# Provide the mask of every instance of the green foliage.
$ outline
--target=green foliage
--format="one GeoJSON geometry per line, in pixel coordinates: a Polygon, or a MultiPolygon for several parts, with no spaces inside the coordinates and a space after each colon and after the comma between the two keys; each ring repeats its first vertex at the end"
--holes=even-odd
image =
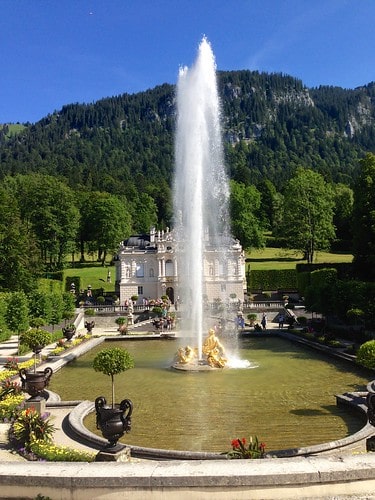
{"type": "Polygon", "coordinates": [[[63,319],[67,320],[72,319],[75,313],[75,297],[72,293],[68,292],[64,292],[62,296],[63,302],[63,308],[62,313],[63,319]]]}
{"type": "Polygon", "coordinates": [[[334,205],[332,187],[325,182],[323,176],[311,170],[299,168],[295,176],[288,181],[284,194],[283,213],[283,217],[281,223],[277,228],[278,234],[282,233],[284,237],[287,237],[287,244],[289,248],[295,248],[304,252],[306,258],[309,263],[313,262],[316,250],[327,250],[335,236],[335,232],[333,224],[333,211],[334,205]]]}
{"type": "Polygon", "coordinates": [[[329,268],[325,269],[321,269],[314,271],[310,274],[310,285],[307,286],[305,290],[305,304],[307,309],[325,314],[332,313],[334,310],[334,297],[337,280],[337,270],[333,268],[329,268]]]}
{"type": "Polygon", "coordinates": [[[349,309],[346,314],[347,318],[351,321],[350,322],[355,324],[359,321],[364,317],[364,311],[360,309],[356,308],[352,309],[349,309]]]}
{"type": "Polygon", "coordinates": [[[53,425],[49,420],[49,414],[40,414],[32,406],[19,412],[12,423],[11,426],[9,436],[11,441],[21,448],[25,448],[26,451],[31,451],[31,445],[34,440],[41,440],[47,442],[51,442],[52,440],[53,433],[55,429],[53,425]]]}
{"type": "Polygon", "coordinates": [[[249,321],[251,325],[257,320],[257,314],[255,313],[249,313],[248,315],[247,313],[247,318],[249,321]]]}
{"type": "Polygon", "coordinates": [[[57,325],[62,322],[64,311],[64,303],[63,299],[62,294],[58,293],[54,293],[50,295],[50,297],[52,308],[52,313],[50,318],[50,322],[53,326],[57,325]]]}
{"type": "MultiPolygon", "coordinates": [[[[155,216],[155,203],[159,223],[171,224],[171,184],[173,165],[173,139],[175,118],[174,99],[175,88],[165,83],[145,92],[119,95],[88,104],[68,104],[36,123],[17,130],[17,134],[10,133],[10,127],[0,133],[0,167],[3,175],[15,175],[26,172],[32,174],[41,173],[62,178],[80,194],[101,191],[126,198],[133,219],[132,224],[135,230],[142,230],[142,220],[151,222],[155,216]],[[144,201],[147,210],[137,219],[137,211],[144,201]],[[152,201],[144,200],[143,195],[151,196],[152,201]]],[[[357,161],[365,152],[374,150],[373,125],[363,117],[373,116],[374,85],[370,84],[353,90],[323,86],[308,90],[299,79],[280,74],[269,74],[256,71],[218,72],[218,86],[223,107],[224,136],[227,140],[226,152],[231,178],[248,185],[252,182],[258,185],[267,206],[273,197],[271,191],[260,186],[260,180],[269,179],[280,191],[298,166],[309,167],[336,182],[351,183],[357,169],[357,161]],[[349,137],[345,134],[348,115],[357,121],[355,137],[349,137]]],[[[262,210],[261,218],[268,221],[270,214],[262,210]]],[[[50,199],[50,184],[46,183],[46,198],[50,199]]]]}
{"type": "Polygon", "coordinates": [[[0,289],[11,291],[30,290],[35,288],[37,275],[40,268],[40,264],[39,259],[35,245],[35,238],[32,231],[23,220],[21,216],[20,201],[16,198],[12,192],[9,192],[0,184],[0,204],[1,208],[0,215],[0,289]]]}
{"type": "Polygon", "coordinates": [[[298,272],[297,275],[297,287],[301,295],[304,296],[307,288],[310,284],[310,273],[308,272],[298,272]]]}
{"type": "Polygon", "coordinates": [[[67,350],[72,348],[91,338],[91,336],[89,335],[79,335],[78,337],[72,340],[68,341],[64,339],[58,339],[56,347],[48,354],[51,356],[58,356],[67,350]]]}
{"type": "Polygon", "coordinates": [[[28,295],[28,299],[29,315],[33,318],[41,317],[45,320],[45,324],[49,324],[51,320],[52,316],[52,304],[50,292],[44,292],[37,290],[32,292],[28,295]]]}
{"type": "Polygon", "coordinates": [[[254,270],[250,272],[250,277],[248,285],[250,289],[270,290],[285,289],[297,289],[297,272],[293,269],[273,270],[254,270]]]}
{"type": "Polygon", "coordinates": [[[28,318],[29,316],[28,300],[24,292],[13,292],[9,297],[7,303],[7,308],[5,313],[5,317],[7,325],[11,330],[17,333],[23,332],[28,328],[29,324],[28,318]]]}
{"type": "Polygon", "coordinates": [[[154,306],[152,310],[153,313],[159,317],[161,317],[163,312],[162,309],[162,307],[158,306],[154,306]]]}
{"type": "Polygon", "coordinates": [[[20,338],[20,343],[26,346],[33,351],[39,347],[43,348],[52,342],[51,335],[48,331],[36,328],[31,328],[22,334],[20,338]]]}
{"type": "Polygon", "coordinates": [[[9,421],[15,417],[19,410],[21,405],[25,399],[25,394],[9,394],[0,400],[0,420],[1,422],[5,421],[9,421]]]}
{"type": "Polygon", "coordinates": [[[233,449],[227,453],[228,458],[233,459],[259,459],[264,458],[265,454],[265,443],[259,443],[258,439],[255,435],[255,437],[250,437],[249,443],[245,438],[232,440],[231,444],[233,449]]]}
{"type": "Polygon", "coordinates": [[[257,210],[260,208],[260,192],[253,186],[246,186],[245,184],[231,181],[230,206],[232,233],[241,243],[244,248],[248,249],[252,247],[259,248],[264,246],[264,238],[262,228],[256,215],[257,210]]]}
{"type": "Polygon", "coordinates": [[[46,323],[45,319],[40,317],[38,317],[30,319],[30,326],[33,328],[39,328],[45,325],[46,323]]]}
{"type": "Polygon", "coordinates": [[[115,323],[120,326],[125,324],[126,322],[127,324],[127,318],[125,317],[118,317],[117,319],[116,317],[115,323]]]}
{"type": "Polygon", "coordinates": [[[334,216],[333,220],[336,230],[336,236],[342,240],[352,240],[352,230],[351,226],[353,211],[353,206],[354,198],[352,189],[344,184],[339,183],[333,185],[334,199],[335,206],[334,207],[334,216]]]}
{"type": "MultiPolygon", "coordinates": [[[[82,219],[81,236],[82,241],[87,242],[98,249],[103,264],[104,264],[107,253],[117,251],[119,243],[127,236],[129,236],[131,231],[131,217],[126,205],[126,199],[121,199],[117,196],[101,192],[93,192],[86,199],[86,203],[81,206],[81,215],[82,219]]],[[[81,261],[85,257],[81,255],[81,261]]]]}
{"type": "Polygon", "coordinates": [[[356,280],[347,280],[349,281],[338,280],[335,287],[334,300],[336,314],[345,321],[347,318],[347,311],[354,309],[358,309],[364,312],[363,320],[370,325],[375,325],[375,283],[371,282],[363,282],[356,280]]]}
{"type": "Polygon", "coordinates": [[[104,349],[96,355],[93,361],[93,366],[94,370],[111,376],[112,388],[112,408],[114,407],[115,401],[114,379],[114,375],[121,373],[129,369],[134,367],[134,359],[126,349],[116,348],[112,348],[104,349]]]}
{"type": "Polygon", "coordinates": [[[6,311],[8,306],[8,302],[10,298],[11,294],[8,292],[0,292],[0,341],[4,341],[9,339],[12,333],[9,328],[6,322],[6,311]]]}
{"type": "Polygon", "coordinates": [[[30,451],[39,458],[51,462],[91,462],[95,461],[96,453],[88,452],[74,449],[70,447],[57,445],[51,443],[44,440],[33,440],[30,445],[30,451]]]}
{"type": "Polygon", "coordinates": [[[6,184],[8,189],[20,203],[21,219],[35,234],[41,258],[45,264],[61,269],[66,255],[75,248],[75,242],[79,226],[79,212],[75,202],[74,192],[62,181],[55,176],[51,176],[38,173],[33,175],[17,175],[13,178],[6,179],[6,184]]]}
{"type": "Polygon", "coordinates": [[[127,370],[134,367],[134,361],[132,357],[126,349],[116,348],[110,348],[104,349],[98,353],[95,357],[93,361],[93,366],[94,370],[111,376],[118,374],[127,370]]]}
{"type": "Polygon", "coordinates": [[[358,277],[365,280],[371,281],[375,281],[375,155],[369,153],[360,163],[361,167],[360,174],[356,182],[354,190],[353,225],[353,241],[354,265],[358,277]]]}
{"type": "Polygon", "coordinates": [[[370,340],[361,345],[357,353],[357,362],[366,368],[375,369],[375,340],[370,340]]]}

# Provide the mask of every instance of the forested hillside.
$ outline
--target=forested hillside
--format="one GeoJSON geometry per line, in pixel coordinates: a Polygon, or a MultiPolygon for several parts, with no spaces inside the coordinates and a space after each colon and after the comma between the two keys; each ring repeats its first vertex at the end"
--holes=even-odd
{"type": "MultiPolygon", "coordinates": [[[[308,167],[324,175],[326,180],[351,185],[356,176],[358,161],[368,151],[375,152],[375,83],[352,90],[333,87],[306,88],[300,80],[280,74],[270,74],[246,71],[234,71],[218,73],[219,86],[223,110],[223,129],[228,168],[231,178],[249,185],[269,179],[280,192],[299,166],[308,167]]],[[[127,94],[103,99],[91,104],[68,104],[36,123],[16,128],[3,125],[0,130],[0,180],[9,175],[37,172],[65,178],[74,190],[94,190],[123,195],[133,202],[143,193],[150,195],[157,205],[159,221],[169,222],[171,212],[170,191],[173,169],[173,140],[175,109],[174,87],[168,83],[147,91],[131,95],[127,94]]]]}

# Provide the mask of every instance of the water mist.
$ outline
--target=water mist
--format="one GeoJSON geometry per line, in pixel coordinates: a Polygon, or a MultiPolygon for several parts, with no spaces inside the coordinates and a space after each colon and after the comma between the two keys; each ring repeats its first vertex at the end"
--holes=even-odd
{"type": "Polygon", "coordinates": [[[224,165],[220,119],[220,102],[217,88],[215,59],[209,42],[204,37],[199,46],[197,58],[193,66],[189,69],[185,67],[180,69],[177,88],[177,126],[175,144],[174,206],[176,235],[179,243],[177,260],[179,281],[179,295],[182,303],[181,312],[181,334],[184,338],[191,339],[194,346],[198,347],[200,360],[203,334],[206,328],[204,314],[205,276],[209,274],[204,257],[205,249],[215,249],[220,273],[226,267],[226,250],[229,244],[229,185],[224,165]]]}

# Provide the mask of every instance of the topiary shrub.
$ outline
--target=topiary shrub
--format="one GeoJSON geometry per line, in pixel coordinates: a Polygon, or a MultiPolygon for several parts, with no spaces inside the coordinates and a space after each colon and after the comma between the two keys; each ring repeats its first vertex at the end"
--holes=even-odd
{"type": "Polygon", "coordinates": [[[20,338],[20,344],[26,346],[34,352],[34,374],[36,370],[37,359],[36,361],[36,355],[46,346],[52,342],[51,334],[47,331],[42,329],[36,328],[31,328],[22,334],[20,338]]]}
{"type": "Polygon", "coordinates": [[[247,316],[248,321],[249,319],[250,326],[253,326],[255,322],[257,319],[257,314],[255,313],[249,313],[247,316]]]}
{"type": "Polygon", "coordinates": [[[112,408],[114,408],[115,400],[114,375],[121,373],[129,369],[134,367],[134,359],[126,349],[125,349],[115,347],[104,349],[96,355],[93,361],[93,367],[95,371],[100,372],[111,377],[112,393],[112,408]]]}
{"type": "Polygon", "coordinates": [[[366,368],[375,369],[375,340],[370,340],[361,345],[357,353],[357,362],[366,368]]]}
{"type": "Polygon", "coordinates": [[[298,322],[301,326],[305,326],[307,323],[307,317],[303,316],[299,316],[298,318],[298,322]]]}

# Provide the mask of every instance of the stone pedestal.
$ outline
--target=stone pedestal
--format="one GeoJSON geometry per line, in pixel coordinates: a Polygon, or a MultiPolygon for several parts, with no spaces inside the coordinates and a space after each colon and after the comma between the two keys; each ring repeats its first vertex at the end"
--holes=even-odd
{"type": "Polygon", "coordinates": [[[118,444],[114,447],[107,450],[102,450],[96,455],[95,462],[128,462],[131,456],[130,451],[130,447],[118,444]]]}
{"type": "Polygon", "coordinates": [[[39,414],[41,414],[45,413],[46,409],[46,400],[42,398],[37,398],[33,399],[31,398],[25,401],[25,408],[29,408],[33,407],[39,414]]]}

